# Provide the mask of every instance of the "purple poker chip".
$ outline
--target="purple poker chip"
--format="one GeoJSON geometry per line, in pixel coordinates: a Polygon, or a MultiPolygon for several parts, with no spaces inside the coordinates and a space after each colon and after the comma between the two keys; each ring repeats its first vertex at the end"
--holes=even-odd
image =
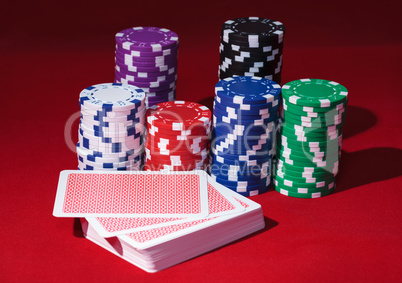
{"type": "Polygon", "coordinates": [[[132,56],[130,55],[117,52],[115,52],[115,57],[119,58],[119,60],[133,62],[159,62],[173,60],[177,60],[178,57],[177,54],[172,54],[164,56],[146,57],[140,57],[132,56]]]}
{"type": "Polygon", "coordinates": [[[135,27],[127,29],[118,32],[115,36],[116,44],[123,49],[128,50],[153,52],[171,48],[178,44],[178,35],[172,31],[168,29],[155,27],[135,27]]]}
{"type": "Polygon", "coordinates": [[[146,57],[137,57],[131,56],[127,54],[123,54],[118,52],[115,52],[115,57],[120,58],[118,59],[122,61],[133,62],[142,62],[146,63],[155,62],[155,63],[160,62],[172,60],[177,60],[177,54],[172,54],[164,56],[146,57]]]}
{"type": "Polygon", "coordinates": [[[176,84],[176,81],[171,82],[173,83],[168,84],[158,87],[149,87],[137,86],[138,83],[131,82],[125,79],[121,78],[115,78],[115,83],[129,84],[130,85],[136,86],[140,88],[145,92],[147,93],[150,92],[155,92],[171,90],[171,89],[175,88],[176,84]]]}
{"type": "Polygon", "coordinates": [[[118,67],[121,69],[125,69],[131,72],[140,72],[153,73],[157,73],[167,71],[172,68],[178,69],[177,68],[177,62],[176,64],[172,64],[159,66],[153,67],[133,66],[124,64],[120,62],[116,62],[116,67],[118,67]]]}
{"type": "Polygon", "coordinates": [[[161,56],[165,56],[178,53],[178,45],[175,46],[171,48],[165,49],[161,51],[150,52],[142,51],[136,51],[128,50],[124,49],[117,45],[116,44],[115,51],[122,54],[126,54],[135,57],[150,57],[161,56]]]}
{"type": "Polygon", "coordinates": [[[151,99],[153,98],[146,99],[146,102],[149,106],[149,103],[160,103],[162,102],[175,100],[175,97],[174,96],[170,96],[172,97],[168,97],[159,99],[151,99]]]}
{"type": "Polygon", "coordinates": [[[130,83],[130,84],[134,84],[136,86],[141,88],[143,87],[150,88],[148,87],[154,88],[158,88],[168,85],[177,80],[177,76],[173,76],[173,77],[166,80],[160,81],[149,82],[145,82],[135,81],[135,78],[124,76],[122,77],[116,74],[116,78],[120,80],[122,80],[122,79],[130,83]]]}
{"type": "Polygon", "coordinates": [[[174,87],[173,89],[164,91],[154,92],[150,92],[146,93],[146,97],[156,97],[154,96],[161,97],[168,97],[173,95],[174,97],[176,94],[176,90],[174,87]]]}
{"type": "Polygon", "coordinates": [[[149,82],[168,81],[174,79],[176,79],[175,78],[177,74],[176,73],[168,75],[164,75],[155,77],[140,77],[131,75],[123,72],[118,72],[116,69],[115,71],[115,75],[118,77],[123,78],[136,82],[149,82]]]}
{"type": "Polygon", "coordinates": [[[168,99],[167,100],[175,98],[175,92],[173,92],[167,95],[148,96],[146,96],[146,101],[155,101],[164,100],[168,99]]]}
{"type": "Polygon", "coordinates": [[[173,67],[164,71],[152,72],[135,72],[131,71],[124,66],[120,66],[116,65],[115,68],[115,70],[126,75],[130,75],[135,77],[150,78],[156,77],[163,76],[173,75],[177,73],[177,68],[173,67]]]}
{"type": "Polygon", "coordinates": [[[157,67],[167,65],[177,65],[177,57],[175,58],[171,58],[169,59],[156,62],[138,61],[133,61],[122,58],[116,56],[115,59],[116,64],[123,64],[128,66],[145,67],[157,67]]]}

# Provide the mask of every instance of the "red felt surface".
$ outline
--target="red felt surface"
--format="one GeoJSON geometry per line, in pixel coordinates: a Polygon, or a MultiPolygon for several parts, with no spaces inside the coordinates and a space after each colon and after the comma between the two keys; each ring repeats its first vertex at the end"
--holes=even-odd
{"type": "Polygon", "coordinates": [[[402,154],[401,81],[402,43],[400,13],[400,1],[257,1],[252,2],[230,1],[116,1],[3,1],[0,15],[1,127],[1,206],[0,277],[2,282],[172,282],[397,282],[401,278],[402,192],[402,154]],[[73,219],[52,217],[52,212],[59,171],[77,168],[76,156],[67,146],[76,140],[78,97],[80,90],[92,84],[112,81],[114,74],[114,33],[125,28],[143,25],[165,27],[176,31],[180,36],[178,98],[210,105],[217,79],[219,34],[221,25],[225,20],[243,16],[260,16],[281,20],[287,27],[285,40],[283,82],[306,77],[329,79],[342,83],[349,89],[350,95],[340,173],[335,194],[319,199],[309,200],[286,197],[272,190],[252,199],[262,205],[266,222],[265,229],[246,238],[156,274],[149,274],[131,265],[83,238],[78,223],[73,219]],[[64,137],[72,126],[72,140],[64,137]]]}

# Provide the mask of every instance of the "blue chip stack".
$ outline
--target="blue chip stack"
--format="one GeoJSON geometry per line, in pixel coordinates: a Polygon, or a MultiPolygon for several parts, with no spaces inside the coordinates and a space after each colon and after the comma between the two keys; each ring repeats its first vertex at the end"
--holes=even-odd
{"type": "Polygon", "coordinates": [[[211,142],[210,169],[211,176],[219,183],[245,196],[254,196],[267,191],[271,183],[272,159],[273,152],[275,127],[278,116],[281,89],[280,85],[268,79],[257,77],[238,76],[224,79],[217,83],[215,89],[215,97],[213,113],[213,126],[211,142]]]}
{"type": "Polygon", "coordinates": [[[143,135],[145,127],[145,115],[146,111],[145,102],[145,92],[141,89],[134,86],[117,83],[105,83],[91,86],[83,90],[80,94],[80,98],[81,118],[79,128],[79,141],[77,145],[78,169],[83,170],[140,170],[142,165],[142,158],[144,150],[143,135]]]}

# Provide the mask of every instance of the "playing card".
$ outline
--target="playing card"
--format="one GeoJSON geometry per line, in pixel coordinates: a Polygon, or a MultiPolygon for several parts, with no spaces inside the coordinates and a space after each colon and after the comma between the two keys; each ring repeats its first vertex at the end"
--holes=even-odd
{"type": "MultiPolygon", "coordinates": [[[[251,211],[256,211],[261,210],[261,206],[258,204],[226,188],[222,187],[225,191],[225,195],[234,200],[244,208],[243,212],[234,213],[226,215],[219,215],[219,213],[215,215],[211,213],[208,218],[177,224],[151,229],[141,231],[118,236],[122,240],[136,248],[141,249],[145,249],[183,236],[206,228],[211,227],[217,224],[240,216],[251,211]]],[[[208,182],[212,184],[215,187],[221,186],[211,178],[208,178],[208,182]]]]}
{"type": "Polygon", "coordinates": [[[60,217],[172,217],[203,218],[209,216],[207,182],[207,174],[203,171],[197,170],[189,172],[182,172],[124,171],[115,171],[111,172],[97,171],[66,170],[61,172],[54,206],[53,215],[60,217]]]}
{"type": "MultiPolygon", "coordinates": [[[[109,237],[157,228],[165,226],[169,226],[186,222],[194,221],[194,218],[152,217],[87,217],[87,220],[100,236],[105,237],[109,237]]],[[[208,200],[210,217],[213,217],[244,211],[245,208],[228,193],[228,190],[221,185],[215,182],[214,183],[208,182],[208,200]]]]}

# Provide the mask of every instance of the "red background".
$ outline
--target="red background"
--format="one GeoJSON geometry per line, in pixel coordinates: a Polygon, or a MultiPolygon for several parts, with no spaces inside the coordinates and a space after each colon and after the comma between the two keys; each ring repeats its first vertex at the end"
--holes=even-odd
{"type": "MultiPolygon", "coordinates": [[[[402,160],[401,75],[402,43],[400,13],[400,1],[229,1],[85,1],[15,1],[2,1],[0,12],[1,100],[1,214],[2,218],[0,278],[2,282],[62,282],[171,281],[298,282],[386,282],[399,281],[401,276],[402,233],[401,208],[402,160]],[[308,200],[285,197],[272,190],[252,199],[262,205],[267,227],[258,233],[156,274],[149,274],[131,265],[83,238],[75,219],[53,217],[52,212],[59,171],[77,167],[76,155],[66,146],[64,128],[70,116],[79,110],[78,93],[89,85],[112,81],[114,77],[114,34],[124,28],[136,26],[156,26],[168,28],[178,33],[180,39],[178,99],[210,103],[217,77],[219,36],[222,23],[226,20],[246,16],[260,16],[282,21],[286,27],[282,82],[309,77],[333,80],[347,86],[350,94],[340,174],[335,194],[320,199],[308,200]]],[[[73,125],[73,141],[76,139],[76,121],[73,125]]]]}

